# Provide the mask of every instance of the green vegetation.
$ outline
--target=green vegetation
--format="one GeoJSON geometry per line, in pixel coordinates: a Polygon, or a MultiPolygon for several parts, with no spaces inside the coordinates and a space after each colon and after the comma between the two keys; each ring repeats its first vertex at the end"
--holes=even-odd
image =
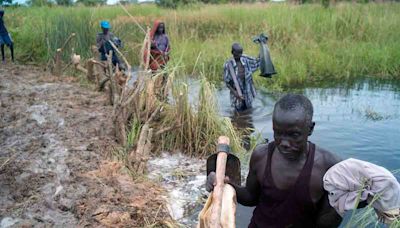
{"type": "MultiPolygon", "coordinates": [[[[366,207],[362,209],[354,209],[349,220],[345,226],[343,227],[348,228],[357,227],[361,228],[374,227],[381,227],[383,226],[379,223],[379,219],[375,210],[373,206],[374,202],[378,200],[380,196],[381,195],[375,195],[366,207]]],[[[400,219],[394,219],[390,225],[389,224],[384,227],[393,228],[398,228],[400,224],[400,219]]],[[[361,198],[362,190],[366,188],[365,187],[366,182],[365,182],[358,192],[358,195],[356,199],[356,204],[355,208],[357,208],[361,198]]],[[[394,173],[396,172],[398,171],[394,171],[394,173]]]]}
{"type": "Polygon", "coordinates": [[[200,90],[198,96],[198,102],[194,105],[189,102],[189,96],[188,85],[183,81],[179,81],[171,76],[169,85],[171,86],[173,100],[173,104],[169,106],[165,106],[165,116],[158,125],[165,126],[176,126],[176,128],[164,134],[160,135],[156,141],[160,142],[162,150],[172,151],[179,150],[191,156],[198,155],[203,156],[207,156],[216,152],[216,141],[220,135],[224,135],[229,136],[231,143],[232,151],[238,154],[244,152],[241,143],[240,134],[233,126],[230,119],[226,117],[221,117],[218,110],[214,86],[205,79],[201,80],[200,85],[200,90]]]}
{"type": "MultiPolygon", "coordinates": [[[[205,79],[200,80],[200,89],[198,94],[193,94],[199,97],[198,101],[194,104],[189,101],[189,96],[188,85],[185,80],[175,76],[174,70],[171,70],[169,76],[167,87],[172,93],[171,101],[167,103],[162,103],[163,108],[158,119],[152,126],[154,133],[154,143],[153,152],[168,151],[178,151],[190,156],[207,156],[216,152],[216,142],[219,136],[224,135],[228,136],[231,140],[232,151],[239,155],[243,154],[244,150],[241,145],[241,132],[234,128],[229,118],[220,116],[214,94],[215,90],[214,86],[205,79]]],[[[125,150],[126,157],[138,141],[142,124],[134,116],[130,123],[131,127],[128,133],[128,138],[125,150]]],[[[151,113],[152,107],[159,105],[155,98],[153,90],[146,89],[141,96],[146,105],[144,109],[140,109],[138,115],[136,112],[135,116],[141,116],[147,113],[151,113]]],[[[156,85],[152,85],[148,88],[155,88],[154,91],[158,90],[156,85]]],[[[158,79],[156,77],[153,83],[157,84],[158,79]]]]}
{"type": "Polygon", "coordinates": [[[400,22],[400,5],[396,3],[372,4],[339,4],[329,8],[315,4],[301,5],[279,4],[258,4],[224,5],[209,5],[202,7],[177,9],[179,10],[161,9],[153,5],[128,6],[127,11],[135,17],[128,17],[121,6],[105,7],[63,7],[19,8],[11,10],[6,14],[6,22],[14,38],[20,61],[46,62],[55,49],[61,46],[67,36],[73,32],[77,34],[74,45],[76,52],[84,57],[90,57],[90,46],[94,44],[96,34],[99,30],[99,20],[109,19],[113,26],[113,32],[122,38],[125,43],[124,51],[130,61],[135,64],[139,63],[138,52],[144,36],[143,31],[136,25],[136,21],[144,27],[151,26],[155,19],[160,18],[165,21],[172,44],[172,65],[181,64],[180,72],[184,74],[197,74],[203,71],[209,80],[220,81],[223,63],[230,55],[230,46],[232,42],[237,41],[243,44],[246,53],[254,56],[258,54],[257,44],[252,43],[252,37],[262,32],[269,34],[271,54],[279,75],[271,80],[256,77],[256,81],[276,89],[335,80],[340,81],[361,76],[370,76],[382,78],[400,78],[400,42],[398,42],[400,22]]]}

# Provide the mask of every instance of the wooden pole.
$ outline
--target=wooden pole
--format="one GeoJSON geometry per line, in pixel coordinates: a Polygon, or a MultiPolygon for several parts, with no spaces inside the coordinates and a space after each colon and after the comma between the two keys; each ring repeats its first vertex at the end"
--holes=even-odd
{"type": "Polygon", "coordinates": [[[61,48],[61,50],[64,50],[67,45],[72,39],[73,38],[74,38],[76,34],[74,33],[72,33],[67,39],[64,43],[61,48]]]}
{"type": "Polygon", "coordinates": [[[61,76],[62,72],[62,63],[61,59],[62,49],[61,50],[60,48],[56,50],[55,62],[54,75],[58,76],[59,77],[61,76]]]}
{"type": "MultiPolygon", "coordinates": [[[[210,228],[220,228],[221,226],[221,214],[222,204],[223,194],[225,174],[226,169],[227,155],[229,155],[225,152],[219,152],[217,156],[216,173],[216,184],[213,191],[213,205],[211,218],[210,223],[210,228]]],[[[220,136],[218,140],[219,145],[220,144],[225,144],[229,145],[229,138],[225,136],[220,136]]]]}
{"type": "Polygon", "coordinates": [[[94,63],[92,59],[89,59],[87,63],[87,79],[92,82],[95,81],[95,71],[94,67],[95,67],[94,63]]]}

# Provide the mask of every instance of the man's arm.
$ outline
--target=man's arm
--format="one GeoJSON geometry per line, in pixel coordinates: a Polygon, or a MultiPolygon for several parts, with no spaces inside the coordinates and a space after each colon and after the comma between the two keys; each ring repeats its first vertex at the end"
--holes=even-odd
{"type": "Polygon", "coordinates": [[[232,81],[233,81],[231,74],[230,76],[229,65],[228,67],[229,62],[227,62],[224,64],[224,68],[223,77],[224,81],[227,87],[235,96],[235,97],[240,98],[236,90],[232,85],[232,81]]]}
{"type": "Polygon", "coordinates": [[[342,221],[342,217],[338,214],[334,208],[330,206],[328,196],[328,194],[325,190],[323,196],[318,204],[318,214],[316,222],[317,227],[322,228],[340,227],[339,226],[342,221]]]}
{"type": "Polygon", "coordinates": [[[224,64],[223,79],[226,85],[231,92],[236,93],[236,91],[231,85],[232,78],[229,71],[228,66],[228,62],[227,62],[224,64]]]}
{"type": "Polygon", "coordinates": [[[100,51],[101,53],[104,44],[105,40],[104,40],[102,35],[98,34],[96,37],[96,44],[98,51],[100,51]]]}
{"type": "MultiPolygon", "coordinates": [[[[229,184],[235,188],[237,199],[239,203],[245,206],[256,206],[258,203],[259,196],[261,189],[259,181],[258,183],[256,168],[260,160],[262,160],[262,156],[263,150],[260,150],[260,146],[253,151],[250,161],[249,175],[248,173],[245,187],[230,182],[227,176],[224,182],[229,184]]],[[[208,192],[212,191],[215,183],[215,172],[211,172],[207,178],[206,188],[208,192]]]]}
{"type": "MultiPolygon", "coordinates": [[[[342,221],[342,217],[338,214],[334,208],[330,205],[328,196],[328,192],[324,190],[324,194],[321,199],[318,205],[318,210],[319,212],[317,218],[317,227],[338,227],[342,221]]],[[[342,159],[334,154],[326,150],[322,149],[321,150],[323,154],[325,172],[330,168],[336,164],[342,161],[342,159]]]]}
{"type": "Polygon", "coordinates": [[[248,64],[251,71],[253,74],[260,66],[260,60],[259,56],[258,58],[251,57],[246,55],[247,60],[247,64],[248,64]]]}
{"type": "Polygon", "coordinates": [[[237,201],[241,204],[245,206],[255,206],[259,203],[258,202],[260,191],[260,185],[257,180],[257,177],[254,171],[250,170],[249,169],[249,174],[248,174],[245,187],[230,183],[235,189],[237,197],[237,201]]]}
{"type": "Polygon", "coordinates": [[[261,190],[261,185],[258,180],[257,175],[257,170],[263,170],[261,169],[257,169],[260,164],[260,162],[265,155],[264,144],[254,149],[250,160],[249,171],[246,181],[246,185],[245,187],[230,183],[234,187],[236,191],[237,197],[237,201],[241,204],[245,206],[256,206],[258,203],[259,197],[261,190]]]}

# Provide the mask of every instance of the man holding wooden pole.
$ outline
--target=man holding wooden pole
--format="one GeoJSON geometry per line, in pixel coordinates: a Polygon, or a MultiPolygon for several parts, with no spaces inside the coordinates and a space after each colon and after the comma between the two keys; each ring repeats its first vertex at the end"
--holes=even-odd
{"type": "MultiPolygon", "coordinates": [[[[217,153],[211,156],[207,160],[208,172],[210,168],[215,171],[215,186],[199,216],[199,223],[197,228],[235,228],[236,200],[236,196],[234,188],[230,185],[225,183],[225,175],[233,175],[226,168],[230,168],[234,167],[240,170],[240,162],[236,156],[230,154],[229,147],[229,138],[225,136],[220,136],[218,139],[217,153]]],[[[240,173],[237,173],[236,177],[240,177],[240,173]]]]}
{"type": "MultiPolygon", "coordinates": [[[[315,124],[312,120],[313,108],[310,101],[302,95],[288,94],[279,100],[275,105],[272,118],[274,135],[274,142],[257,146],[251,156],[248,174],[245,187],[232,182],[230,177],[225,181],[235,188],[237,201],[244,206],[256,206],[249,227],[274,227],[278,228],[291,227],[338,227],[342,219],[329,204],[328,194],[323,187],[323,177],[328,169],[340,161],[331,153],[308,141],[308,137],[312,134],[315,124]]],[[[217,179],[215,173],[211,172],[208,176],[206,186],[208,191],[213,190],[217,179]]]]}
{"type": "Polygon", "coordinates": [[[233,57],[225,62],[224,67],[224,80],[226,84],[230,91],[230,95],[231,105],[238,111],[243,111],[247,109],[252,107],[252,103],[256,95],[256,91],[254,86],[252,74],[259,68],[260,64],[260,60],[243,54],[243,49],[240,44],[234,43],[232,46],[232,52],[233,57]]]}

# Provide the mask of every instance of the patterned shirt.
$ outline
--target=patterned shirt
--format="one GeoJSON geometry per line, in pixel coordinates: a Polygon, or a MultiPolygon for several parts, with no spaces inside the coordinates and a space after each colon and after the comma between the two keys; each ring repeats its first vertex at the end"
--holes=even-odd
{"type": "MultiPolygon", "coordinates": [[[[237,77],[239,85],[241,89],[244,99],[244,101],[236,97],[231,90],[230,95],[231,105],[238,110],[242,110],[243,107],[250,108],[252,107],[252,103],[256,94],[256,89],[255,91],[252,75],[260,66],[260,60],[246,55],[242,55],[240,59],[245,71],[245,76],[243,81],[237,77]]],[[[235,87],[232,76],[229,69],[229,64],[232,64],[236,76],[239,74],[237,65],[235,60],[232,58],[225,62],[224,67],[224,80],[226,84],[235,89],[235,87]]]]}

